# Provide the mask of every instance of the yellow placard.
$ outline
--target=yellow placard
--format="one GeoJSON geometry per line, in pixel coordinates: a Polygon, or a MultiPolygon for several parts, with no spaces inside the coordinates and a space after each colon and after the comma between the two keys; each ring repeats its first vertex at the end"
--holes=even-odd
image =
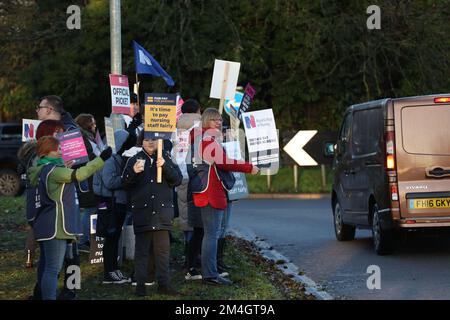
{"type": "Polygon", "coordinates": [[[165,97],[161,97],[161,99],[151,96],[146,96],[145,107],[144,127],[146,132],[176,132],[176,101],[174,98],[172,103],[172,99],[165,97]]]}

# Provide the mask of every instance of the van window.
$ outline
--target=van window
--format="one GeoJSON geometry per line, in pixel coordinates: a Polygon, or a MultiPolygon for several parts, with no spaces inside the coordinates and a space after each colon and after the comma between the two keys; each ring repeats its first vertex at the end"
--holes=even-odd
{"type": "Polygon", "coordinates": [[[430,106],[409,106],[402,108],[401,114],[402,132],[402,140],[403,148],[407,153],[429,155],[450,155],[450,127],[449,123],[450,115],[450,105],[434,105],[430,106]]]}
{"type": "Polygon", "coordinates": [[[355,155],[362,155],[377,152],[378,147],[382,136],[383,126],[382,108],[373,109],[355,111],[353,116],[352,139],[353,149],[355,155]]]}
{"type": "Polygon", "coordinates": [[[20,140],[22,137],[22,127],[19,125],[7,125],[2,128],[1,136],[1,140],[20,140]]]}
{"type": "Polygon", "coordinates": [[[344,140],[348,141],[349,139],[350,130],[351,114],[347,114],[343,122],[339,135],[339,140],[344,140]]]}

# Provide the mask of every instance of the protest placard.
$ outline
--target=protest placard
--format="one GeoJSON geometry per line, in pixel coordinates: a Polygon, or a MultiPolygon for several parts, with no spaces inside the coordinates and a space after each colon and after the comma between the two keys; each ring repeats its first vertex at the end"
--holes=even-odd
{"type": "MultiPolygon", "coordinates": [[[[235,178],[235,183],[232,189],[228,193],[228,199],[232,201],[240,199],[247,198],[249,194],[249,192],[245,174],[240,172],[232,172],[235,178]]],[[[240,146],[239,141],[230,141],[222,144],[228,157],[231,159],[242,160],[240,146]]]]}
{"type": "Polygon", "coordinates": [[[36,140],[36,132],[38,127],[41,122],[41,120],[27,119],[22,119],[22,142],[26,142],[32,140],[36,140]]]}
{"type": "Polygon", "coordinates": [[[210,93],[210,97],[220,99],[219,112],[222,113],[225,99],[233,100],[235,93],[239,74],[240,64],[241,63],[222,60],[215,59],[214,69],[213,74],[211,88],[210,93]]]}
{"type": "Polygon", "coordinates": [[[239,107],[241,104],[244,94],[241,92],[236,91],[235,94],[234,99],[229,100],[225,100],[224,108],[226,113],[231,117],[237,118],[237,115],[239,107]]]}
{"type": "Polygon", "coordinates": [[[265,110],[243,113],[242,116],[249,153],[250,162],[255,165],[266,167],[271,164],[278,164],[279,160],[279,149],[278,136],[272,109],[265,109],[265,110]]]}
{"type": "Polygon", "coordinates": [[[177,122],[179,118],[182,114],[182,106],[184,102],[184,101],[179,94],[178,92],[177,97],[177,103],[176,101],[177,106],[176,117],[177,122]]]}
{"type": "Polygon", "coordinates": [[[122,130],[125,129],[126,125],[126,122],[124,118],[121,114],[112,114],[111,113],[110,118],[114,132],[118,130],[122,130]]]}
{"type": "Polygon", "coordinates": [[[80,130],[78,128],[73,130],[69,131],[58,134],[57,137],[60,142],[60,146],[63,160],[66,162],[69,161],[73,161],[74,165],[82,164],[88,162],[89,160],[85,144],[80,130]]]}
{"type": "Polygon", "coordinates": [[[114,134],[114,130],[112,122],[110,118],[106,117],[104,117],[105,129],[106,139],[107,145],[111,147],[114,154],[115,152],[116,154],[116,148],[114,134]]]}
{"type": "Polygon", "coordinates": [[[237,112],[237,116],[239,120],[242,120],[242,113],[248,112],[248,108],[249,109],[252,102],[255,94],[256,94],[256,92],[250,84],[247,84],[242,100],[237,112]]]}
{"type": "Polygon", "coordinates": [[[130,94],[128,82],[128,77],[121,75],[117,75],[109,74],[111,90],[112,113],[125,114],[131,114],[130,105],[130,94]]]}
{"type": "Polygon", "coordinates": [[[177,98],[176,94],[154,93],[145,94],[145,107],[144,130],[144,137],[152,139],[170,139],[173,132],[176,132],[176,122],[177,98]]]}
{"type": "Polygon", "coordinates": [[[89,256],[90,264],[96,264],[103,263],[103,254],[104,238],[102,237],[98,237],[96,234],[97,214],[92,214],[90,217],[90,254],[89,256]]]}
{"type": "MultiPolygon", "coordinates": [[[[144,130],[144,138],[154,139],[158,139],[157,158],[162,157],[162,152],[163,144],[162,139],[170,139],[176,130],[177,94],[152,93],[150,94],[145,94],[144,130]]],[[[157,167],[157,182],[162,183],[162,167],[157,167]]]]}

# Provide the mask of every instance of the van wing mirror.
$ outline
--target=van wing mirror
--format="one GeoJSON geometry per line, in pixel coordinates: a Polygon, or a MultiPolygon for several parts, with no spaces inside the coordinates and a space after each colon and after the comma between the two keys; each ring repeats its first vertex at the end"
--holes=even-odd
{"type": "Polygon", "coordinates": [[[331,142],[326,142],[324,145],[324,156],[327,158],[333,158],[336,152],[337,145],[335,143],[331,142]]]}

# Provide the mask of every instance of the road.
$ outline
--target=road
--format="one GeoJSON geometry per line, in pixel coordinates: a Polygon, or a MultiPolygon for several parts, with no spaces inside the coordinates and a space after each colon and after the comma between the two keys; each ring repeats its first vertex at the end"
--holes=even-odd
{"type": "Polygon", "coordinates": [[[377,256],[373,250],[370,230],[357,230],[355,241],[339,242],[335,239],[329,198],[317,200],[240,200],[234,204],[230,227],[243,231],[250,231],[269,242],[277,250],[288,258],[331,295],[338,299],[450,299],[450,235],[408,233],[402,236],[394,254],[387,256],[377,256]],[[371,265],[378,265],[381,271],[381,289],[368,290],[366,282],[369,276],[366,269],[371,265]]]}

